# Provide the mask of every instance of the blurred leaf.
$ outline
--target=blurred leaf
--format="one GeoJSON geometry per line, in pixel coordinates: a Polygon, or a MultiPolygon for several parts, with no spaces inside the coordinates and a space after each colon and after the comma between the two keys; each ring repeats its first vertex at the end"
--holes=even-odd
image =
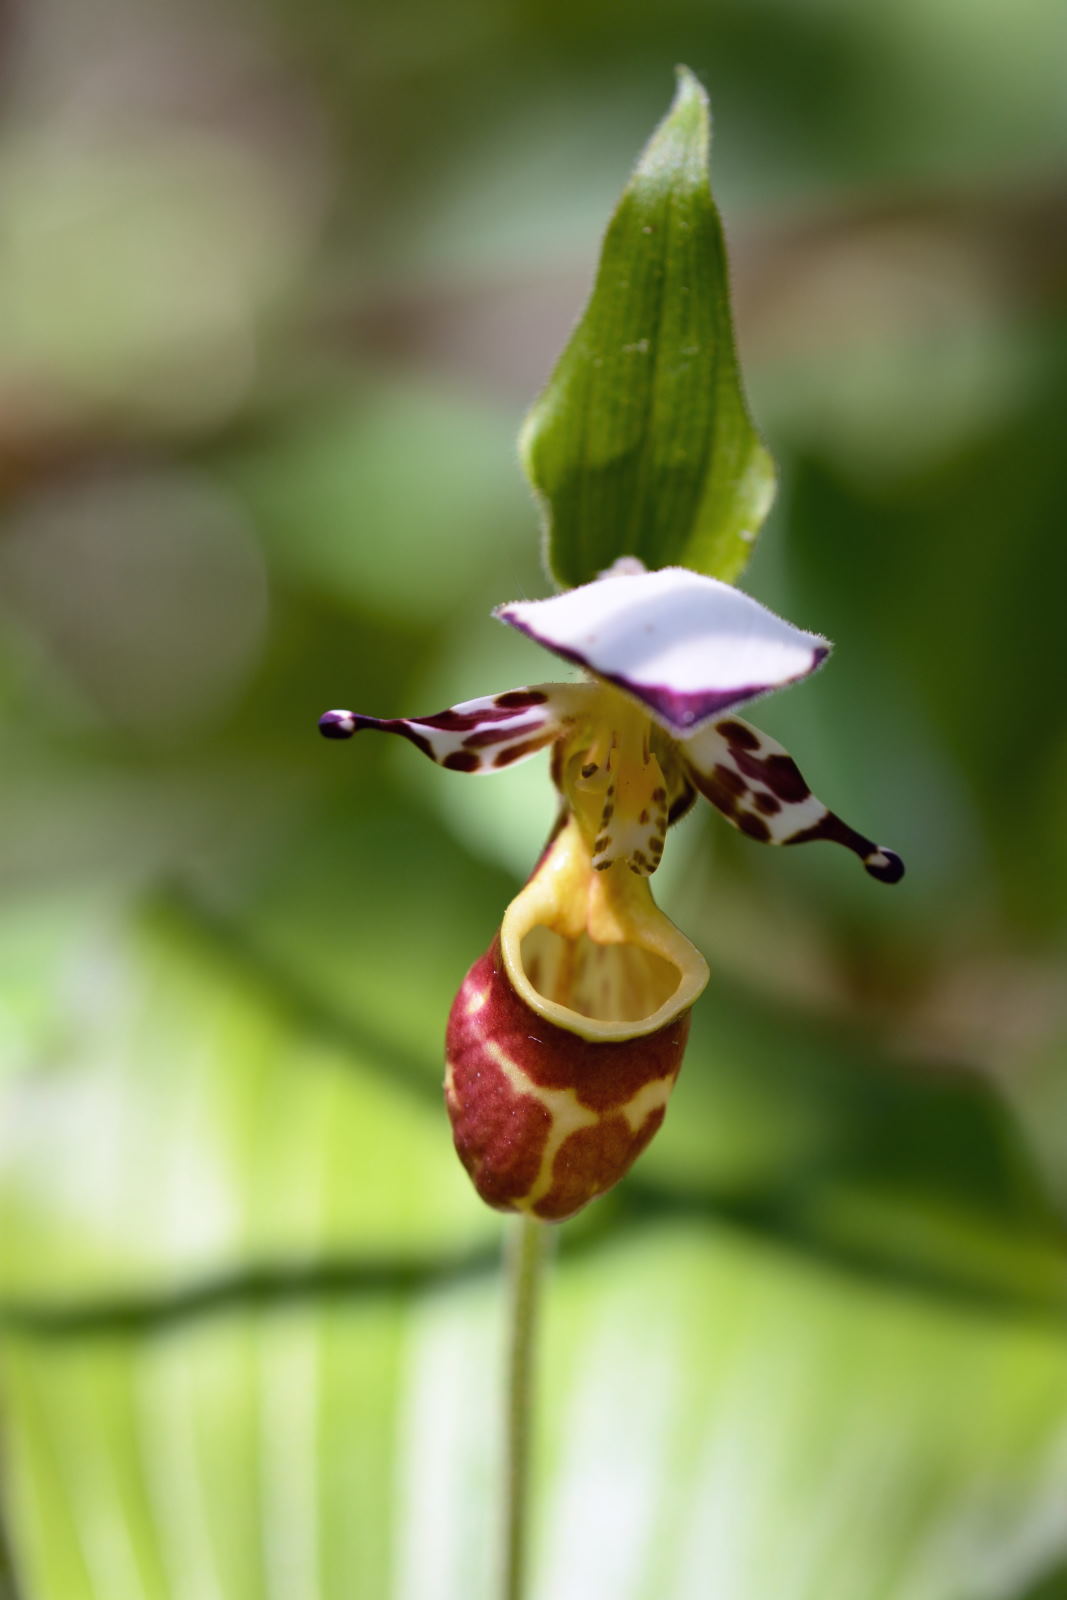
{"type": "Polygon", "coordinates": [[[727,581],[738,576],[772,499],[775,472],[745,409],[733,340],[724,242],[708,179],[709,114],[706,95],[694,76],[681,68],[675,103],[643,153],[606,234],[594,293],[547,387],[526,419],[521,444],[526,471],[545,511],[547,565],[561,584],[585,583],[622,555],[638,556],[650,568],[678,562],[727,581]]]}
{"type": "MultiPolygon", "coordinates": [[[[553,1280],[546,1324],[531,1600],[768,1600],[1007,1600],[1064,1559],[1063,1495],[1067,1492],[1067,1348],[1061,1326],[961,1311],[873,1286],[760,1246],[731,1231],[672,1223],[566,1253],[553,1280]]],[[[30,1600],[269,1600],[288,1594],[327,1600],[487,1600],[492,1591],[500,1439],[495,1419],[502,1347],[495,1274],[437,1285],[312,1301],[269,1314],[245,1312],[127,1337],[8,1337],[5,1362],[12,1425],[8,1453],[20,1557],[30,1600]]]]}
{"type": "Polygon", "coordinates": [[[254,342],[260,321],[285,290],[307,251],[307,198],[268,153],[221,138],[202,123],[193,130],[162,124],[136,138],[78,138],[61,128],[0,144],[0,171],[7,201],[7,245],[0,261],[0,338],[4,353],[0,384],[7,405],[15,393],[27,396],[24,424],[81,420],[96,413],[128,419],[140,429],[202,427],[228,417],[244,402],[253,376],[254,342]]]}
{"type": "MultiPolygon", "coordinates": [[[[214,1299],[232,1276],[289,1277],[340,1257],[372,1266],[464,1258],[494,1238],[497,1220],[475,1201],[452,1151],[440,1091],[436,1048],[415,1057],[389,1032],[326,1013],[309,1021],[299,988],[288,987],[273,969],[226,956],[219,935],[178,904],[167,903],[127,928],[95,931],[91,944],[67,953],[50,986],[66,1023],[58,1038],[46,1033],[28,1046],[34,1069],[7,1072],[3,1084],[0,1186],[0,1290],[21,1303],[67,1305],[172,1292],[214,1299]]],[[[408,992],[405,1021],[419,1008],[408,992]]]]}
{"type": "MultiPolygon", "coordinates": [[[[469,599],[495,563],[512,567],[528,515],[521,479],[513,468],[512,419],[505,409],[475,402],[456,387],[410,378],[368,376],[319,402],[309,415],[305,406],[231,458],[225,470],[254,513],[276,573],[315,589],[335,603],[396,626],[414,622],[426,631],[456,606],[476,615],[469,599]]],[[[486,595],[485,612],[501,597],[498,588],[486,595]]]]}

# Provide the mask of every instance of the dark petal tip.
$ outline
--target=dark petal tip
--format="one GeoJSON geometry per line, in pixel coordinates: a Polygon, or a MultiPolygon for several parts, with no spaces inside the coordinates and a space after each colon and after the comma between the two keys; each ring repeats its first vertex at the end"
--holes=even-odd
{"type": "Polygon", "coordinates": [[[900,856],[890,850],[882,848],[864,860],[865,869],[871,876],[884,883],[891,884],[901,881],[905,872],[904,864],[900,856]]]}
{"type": "Polygon", "coordinates": [[[356,720],[352,713],[344,710],[331,710],[324,713],[319,719],[318,725],[321,735],[329,740],[350,739],[356,730],[356,720]]]}

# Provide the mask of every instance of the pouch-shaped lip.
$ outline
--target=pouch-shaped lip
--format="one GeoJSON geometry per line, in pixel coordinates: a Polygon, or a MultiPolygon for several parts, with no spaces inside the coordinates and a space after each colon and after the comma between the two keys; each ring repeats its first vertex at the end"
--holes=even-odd
{"type": "Polygon", "coordinates": [[[654,1033],[689,1009],[706,986],[710,974],[703,957],[654,903],[646,878],[635,877],[622,863],[603,874],[592,870],[586,849],[572,821],[552,842],[531,879],[507,909],[500,931],[501,950],[507,975],[516,993],[536,1015],[589,1041],[619,1041],[654,1033]],[[528,937],[542,927],[569,945],[576,969],[564,986],[574,996],[594,996],[605,988],[612,994],[606,1015],[597,1015],[595,1003],[581,1009],[543,992],[531,978],[528,937]],[[641,995],[649,995],[649,1006],[640,1005],[641,995]]]}
{"type": "Polygon", "coordinates": [[[810,675],[830,653],[826,639],[797,628],[733,586],[674,566],[652,572],[610,575],[547,599],[517,602],[499,607],[494,614],[557,655],[610,682],[640,701],[668,731],[683,738],[725,711],[810,675]]]}

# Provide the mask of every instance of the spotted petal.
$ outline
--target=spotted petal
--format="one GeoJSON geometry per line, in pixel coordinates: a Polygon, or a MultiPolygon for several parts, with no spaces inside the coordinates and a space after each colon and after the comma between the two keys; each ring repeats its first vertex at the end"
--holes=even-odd
{"type": "Polygon", "coordinates": [[[381,719],[341,709],[329,710],[318,720],[321,733],[329,739],[348,739],[361,730],[372,730],[398,734],[407,739],[432,760],[449,769],[474,773],[493,772],[525,759],[555,741],[586,711],[597,692],[594,685],[548,683],[475,699],[426,717],[381,719]]]}
{"type": "Polygon", "coordinates": [[[772,844],[797,844],[820,839],[840,843],[857,855],[870,875],[889,884],[902,878],[905,866],[898,855],[856,832],[813,795],[796,764],[782,746],[737,716],[719,720],[679,746],[695,786],[734,826],[752,838],[772,844]]]}
{"type": "Polygon", "coordinates": [[[614,574],[547,599],[501,606],[495,614],[551,651],[615,685],[640,701],[668,731],[685,737],[734,706],[806,677],[822,663],[831,648],[825,639],[792,626],[734,587],[678,567],[651,572],[614,574]]]}

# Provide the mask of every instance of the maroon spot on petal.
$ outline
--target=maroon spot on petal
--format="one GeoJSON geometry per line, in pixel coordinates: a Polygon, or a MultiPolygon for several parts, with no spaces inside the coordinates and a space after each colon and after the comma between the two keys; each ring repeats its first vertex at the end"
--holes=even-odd
{"type": "Polygon", "coordinates": [[[772,754],[766,758],[764,763],[767,785],[778,798],[793,803],[799,803],[808,798],[811,792],[807,783],[796,764],[789,756],[782,754],[772,754]]]}
{"type": "Polygon", "coordinates": [[[432,715],[410,719],[420,724],[440,731],[463,732],[478,728],[489,723],[507,722],[513,720],[513,710],[507,708],[497,709],[483,707],[476,711],[460,712],[451,708],[432,715]]]}
{"type": "Polygon", "coordinates": [[[556,736],[549,731],[542,736],[523,741],[518,744],[499,751],[495,755],[493,761],[494,768],[502,768],[531,754],[541,749],[556,736]]]}
{"type": "Polygon", "coordinates": [[[693,768],[693,777],[699,792],[727,817],[733,819],[738,810],[738,799],[735,793],[721,784],[712,773],[708,775],[693,768]]]}
{"type": "Polygon", "coordinates": [[[456,771],[471,772],[477,769],[480,764],[478,756],[466,749],[449,753],[441,763],[444,767],[456,771]]]}
{"type": "Polygon", "coordinates": [[[765,791],[759,791],[753,795],[753,802],[759,811],[765,815],[772,816],[780,812],[782,808],[781,803],[775,796],[765,791]]]}
{"type": "Polygon", "coordinates": [[[748,812],[741,812],[736,819],[739,830],[757,841],[766,842],[770,839],[770,830],[767,824],[763,819],[748,812]]]}
{"type": "Polygon", "coordinates": [[[780,799],[792,803],[799,803],[808,798],[811,792],[809,787],[792,758],[785,754],[774,754],[761,758],[740,750],[735,753],[736,764],[746,776],[765,785],[780,799]]]}
{"type": "Polygon", "coordinates": [[[748,786],[743,777],[734,769],[723,764],[716,764],[713,770],[715,780],[725,789],[731,793],[739,796],[748,792],[748,786]]]}
{"type": "Polygon", "coordinates": [[[659,786],[653,790],[652,799],[654,803],[661,805],[666,802],[667,796],[665,787],[659,786]]]}
{"type": "Polygon", "coordinates": [[[509,717],[510,713],[485,711],[480,714],[460,713],[450,709],[439,713],[413,719],[422,725],[441,731],[454,732],[465,732],[487,721],[499,721],[509,717]]]}
{"type": "Polygon", "coordinates": [[[667,819],[668,825],[673,825],[688,813],[696,799],[696,791],[691,784],[686,783],[672,803],[667,819]]]}
{"type": "Polygon", "coordinates": [[[753,729],[740,722],[732,720],[726,720],[716,724],[716,729],[732,746],[747,750],[753,750],[758,748],[760,744],[760,739],[753,729]]]}
{"type": "Polygon", "coordinates": [[[390,719],[372,724],[382,730],[396,733],[407,739],[417,749],[432,760],[437,759],[432,745],[428,739],[414,729],[409,721],[405,719],[390,719]]]}
{"type": "Polygon", "coordinates": [[[543,727],[541,719],[528,722],[493,728],[482,728],[468,735],[463,741],[464,746],[469,749],[483,748],[504,742],[519,736],[528,734],[543,727]]]}
{"type": "Polygon", "coordinates": [[[517,690],[504,693],[495,697],[494,704],[500,708],[520,708],[544,703],[548,697],[544,692],[537,690],[517,690]]]}

